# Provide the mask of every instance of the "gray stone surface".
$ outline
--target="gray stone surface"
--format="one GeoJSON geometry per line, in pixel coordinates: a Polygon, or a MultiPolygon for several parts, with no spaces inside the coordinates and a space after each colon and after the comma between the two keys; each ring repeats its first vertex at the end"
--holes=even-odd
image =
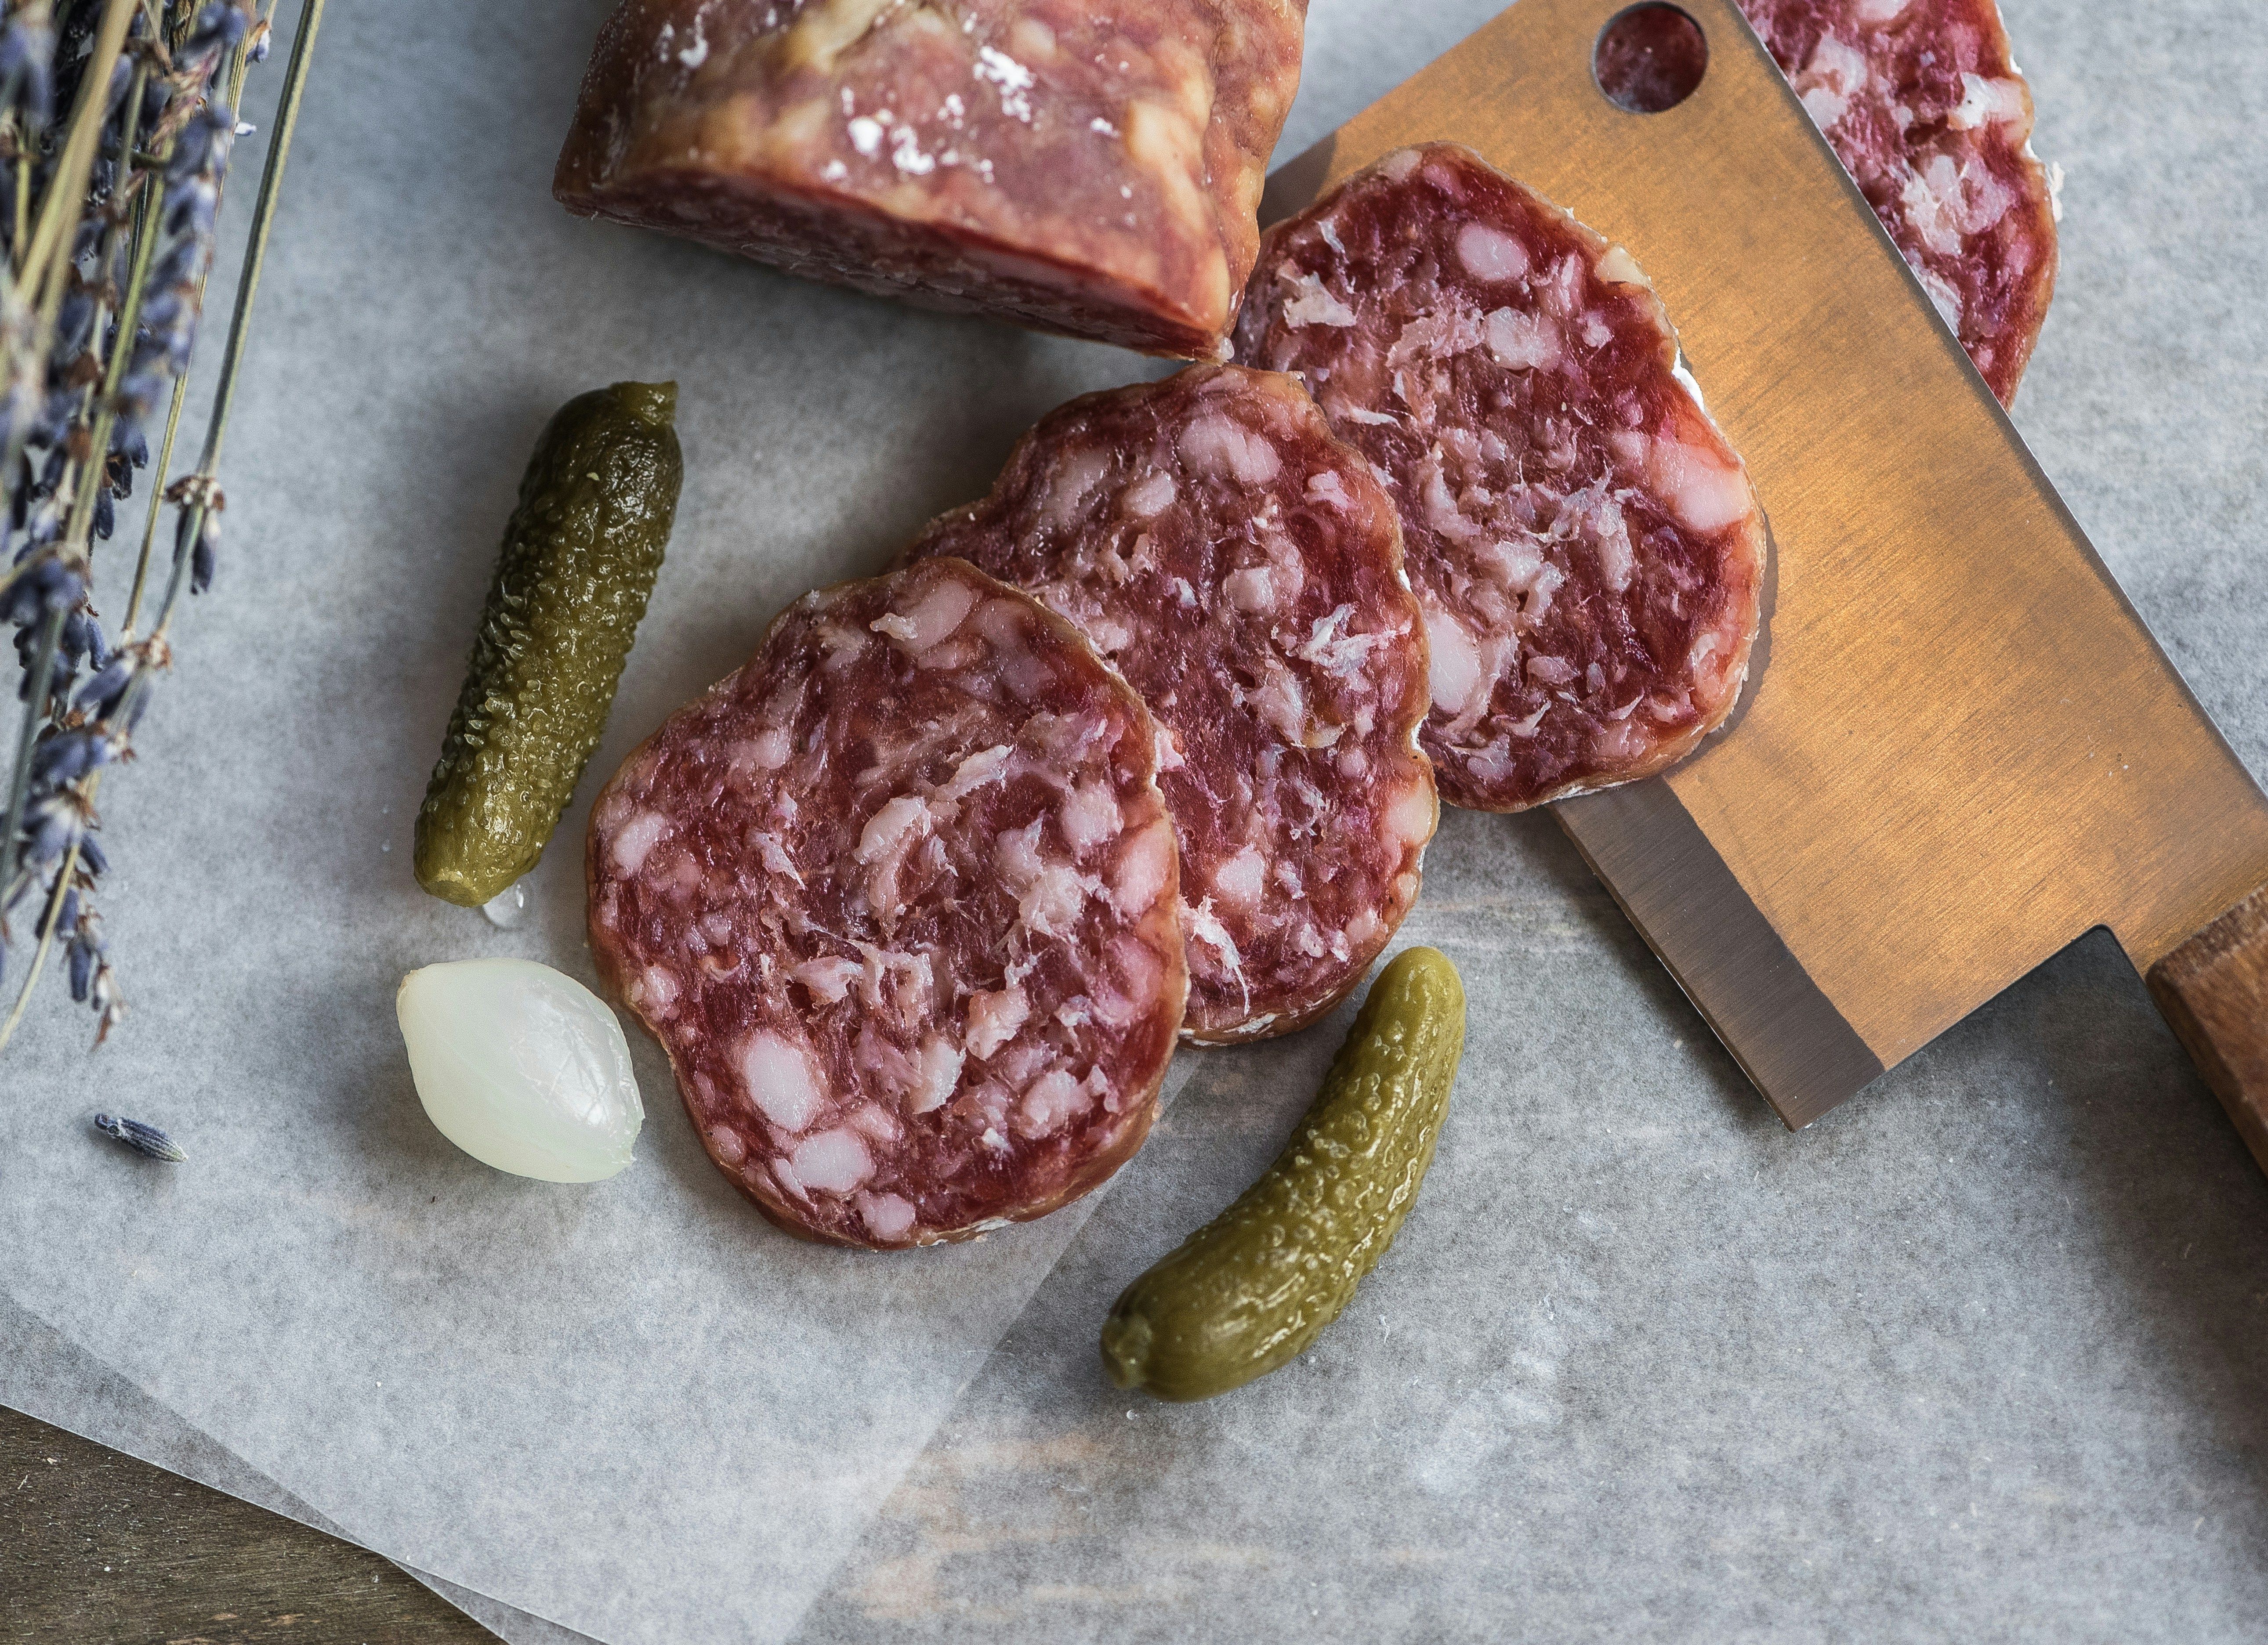
{"type": "MultiPolygon", "coordinates": [[[[2107,937],[2082,942],[1806,1135],[1781,1132],[1547,819],[1450,817],[1405,937],[1444,946],[1467,972],[1476,1009],[1469,1072],[1419,1211],[1348,1318],[1294,1369],[1205,1407],[1130,1404],[1101,1382],[1092,1336],[1110,1296],[1272,1154],[1344,1027],[1203,1059],[1148,1149],[1096,1202],[943,1266],[828,1266],[752,1226],[685,1138],[656,1056],[640,1064],[652,1116],[638,1171],[595,1194],[513,1188],[447,1152],[415,1113],[386,1005],[404,966],[487,951],[584,969],[571,849],[538,871],[536,920],[507,937],[408,888],[409,824],[520,460],[549,408],[593,381],[672,371],[682,380],[689,481],[677,541],[599,768],[742,652],[774,606],[811,584],[869,569],[930,511],[980,488],[1018,429],[1066,394],[1151,369],[1142,361],[819,290],[670,242],[566,222],[542,189],[600,0],[544,7],[540,27],[438,0],[334,10],[231,464],[228,567],[184,630],[181,670],[105,810],[120,865],[110,922],[137,1015],[94,1062],[54,1003],[11,1058],[0,1129],[0,1280],[20,1304],[359,1541],[600,1635],[627,1639],[2249,1639],[2264,1615],[2268,1190],[2107,937]],[[85,1136],[96,1105],[139,1113],[185,1134],[203,1174],[154,1184],[85,1136]],[[800,1451],[749,1472],[786,1424],[800,1451]]],[[[2245,0],[2014,0],[2009,22],[2042,107],[2038,147],[2067,169],[2062,287],[2015,419],[2103,555],[2256,776],[2268,770],[2267,39],[2245,0]]],[[[1484,0],[1318,0],[1292,153],[1486,18],[1484,0]]]]}

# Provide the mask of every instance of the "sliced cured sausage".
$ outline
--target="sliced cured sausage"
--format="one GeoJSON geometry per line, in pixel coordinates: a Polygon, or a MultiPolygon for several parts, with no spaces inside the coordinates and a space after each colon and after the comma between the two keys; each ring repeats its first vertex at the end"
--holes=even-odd
{"type": "Polygon", "coordinates": [[[1741,5],[1989,386],[2004,403],[2012,400],[2051,303],[2058,260],[2055,205],[2048,176],[2029,145],[2034,111],[2029,87],[2011,62],[2009,40],[1994,0],[1738,0],[1741,5]]]}
{"type": "Polygon", "coordinates": [[[958,1238],[1052,1210],[1105,1179],[1142,1142],[1181,1021],[1186,988],[1173,830],[1155,784],[1155,724],[1135,695],[1064,621],[961,562],[940,559],[891,576],[812,593],[777,620],[751,662],[672,717],[627,760],[595,803],[587,853],[589,936],[601,972],[666,1049],[688,1112],[718,1167],[784,1229],[826,1242],[890,1248],[958,1238]]]}
{"type": "Polygon", "coordinates": [[[1365,973],[1416,899],[1422,852],[1438,816],[1432,773],[1414,738],[1429,701],[1422,622],[1404,577],[1395,509],[1363,460],[1338,441],[1295,378],[1233,367],[1192,367],[1170,378],[1073,400],[1025,436],[989,496],[933,522],[909,555],[955,554],[1027,590],[1078,626],[1144,698],[1159,722],[1164,745],[1160,781],[1178,834],[1191,989],[1185,1034],[1217,1042],[1289,1032],[1328,1010],[1365,973]]]}
{"type": "Polygon", "coordinates": [[[554,183],[569,209],[680,233],[814,277],[947,309],[990,313],[1040,328],[1169,355],[1217,358],[1253,261],[1263,173],[1298,84],[1306,0],[1157,0],[1099,8],[1074,0],[945,0],[909,6],[882,0],[624,0],[602,30],[554,183]]]}
{"type": "Polygon", "coordinates": [[[1236,335],[1240,358],[1256,366],[1302,372],[1337,435],[1368,457],[1395,501],[1430,644],[1432,712],[1421,736],[1447,800],[1481,810],[1508,811],[1655,773],[1691,750],[1733,708],[1757,625],[1765,532],[1744,471],[1678,369],[1675,336],[1651,286],[1630,255],[1461,147],[1397,151],[1269,232],[1236,335]]]}

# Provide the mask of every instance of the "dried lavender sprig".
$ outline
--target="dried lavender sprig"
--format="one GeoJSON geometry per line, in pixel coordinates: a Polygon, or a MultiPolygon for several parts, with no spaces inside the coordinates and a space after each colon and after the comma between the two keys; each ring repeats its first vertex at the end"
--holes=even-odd
{"type": "MultiPolygon", "coordinates": [[[[144,529],[122,631],[127,637],[136,634],[151,569],[164,491],[153,492],[146,514],[144,529]]],[[[265,0],[265,8],[240,48],[233,70],[230,99],[232,106],[240,105],[240,92],[247,62],[264,61],[278,0],[265,0]]],[[[169,471],[186,401],[188,381],[186,373],[174,377],[166,423],[154,471],[161,475],[169,471]]],[[[201,311],[210,266],[196,277],[194,297],[196,307],[201,311]]]]}
{"type": "MultiPolygon", "coordinates": [[[[266,161],[247,257],[200,468],[165,494],[186,503],[167,597],[147,642],[122,648],[122,654],[136,653],[136,661],[100,671],[82,694],[82,707],[99,709],[105,728],[121,724],[128,733],[139,717],[151,681],[167,661],[165,638],[186,573],[195,586],[209,581],[220,498],[212,481],[245,342],[250,309],[272,224],[283,171],[300,106],[315,31],[320,26],[324,0],[305,0],[275,136],[266,161]]],[[[90,998],[100,1015],[99,1045],[122,1012],[107,959],[95,961],[82,937],[94,915],[78,901],[76,875],[82,856],[99,856],[92,834],[83,826],[76,829],[55,881],[38,950],[11,1016],[0,1032],[0,1049],[11,1037],[58,929],[70,938],[75,996],[90,998]]],[[[234,106],[246,58],[254,48],[262,57],[276,0],[269,0],[269,9],[238,54],[230,103],[234,106]]],[[[83,778],[78,798],[88,810],[101,773],[93,768],[83,778]]],[[[181,404],[178,380],[166,443],[169,452],[181,404]]],[[[146,571],[151,539],[146,532],[141,565],[136,567],[136,606],[146,571]]]]}
{"type": "Polygon", "coordinates": [[[251,231],[197,471],[169,489],[168,497],[180,494],[188,504],[177,532],[174,565],[167,593],[152,629],[153,635],[166,633],[186,579],[199,590],[210,584],[218,538],[217,515],[225,505],[215,479],[246,344],[253,302],[263,268],[267,245],[303,97],[312,48],[326,0],[304,0],[273,135],[262,172],[251,231]]]}
{"type": "MultiPolygon", "coordinates": [[[[20,271],[40,283],[42,294],[27,351],[34,356],[49,351],[63,318],[67,253],[76,246],[77,224],[85,212],[88,181],[110,114],[112,88],[129,26],[137,16],[137,0],[106,0],[93,52],[83,65],[72,121],[20,271]]],[[[30,796],[30,754],[40,724],[47,716],[56,657],[69,616],[85,599],[83,559],[67,539],[60,550],[48,550],[35,619],[41,618],[29,662],[26,709],[4,813],[0,813],[0,854],[14,849],[30,796]]],[[[2,474],[13,477],[30,430],[11,418],[2,474]]],[[[11,611],[21,608],[25,590],[13,588],[11,611]]],[[[71,14],[73,24],[85,19],[82,11],[71,14]]]]}
{"type": "Polygon", "coordinates": [[[92,1121],[98,1129],[153,1159],[167,1163],[186,1163],[188,1156],[162,1130],[138,1121],[97,1113],[92,1121]]]}

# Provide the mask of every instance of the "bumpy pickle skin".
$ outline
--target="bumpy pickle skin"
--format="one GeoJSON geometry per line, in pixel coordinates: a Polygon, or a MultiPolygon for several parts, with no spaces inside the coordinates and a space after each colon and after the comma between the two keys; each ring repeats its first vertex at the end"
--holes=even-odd
{"type": "Polygon", "coordinates": [[[1379,975],[1315,1099],[1276,1162],[1233,1205],[1135,1281],[1116,1301],[1101,1333],[1101,1358],[1114,1384],[1175,1402],[1200,1400],[1233,1390],[1292,1361],[1338,1316],[1401,1229],[1434,1154],[1463,1047],[1467,1005],[1455,966],[1436,949],[1415,948],[1403,952],[1379,975]]]}
{"type": "Polygon", "coordinates": [[[436,896],[469,907],[485,904],[536,865],[603,731],[618,682],[664,556],[682,482],[682,457],[674,426],[677,385],[624,383],[579,395],[561,408],[541,435],[507,529],[462,688],[416,825],[414,865],[419,885],[436,896]]]}

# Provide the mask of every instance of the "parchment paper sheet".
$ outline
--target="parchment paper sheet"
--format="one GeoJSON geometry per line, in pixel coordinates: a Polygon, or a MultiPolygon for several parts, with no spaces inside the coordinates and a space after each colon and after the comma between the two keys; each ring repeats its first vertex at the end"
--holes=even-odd
{"type": "MultiPolygon", "coordinates": [[[[105,792],[117,874],[109,921],[136,1014],[97,1060],[53,1008],[11,1056],[0,1118],[0,1273],[15,1301],[344,1532],[409,1564],[608,1640],[1738,1637],[2245,1638],[2264,1609],[2268,1191],[2107,938],[2090,938],[1805,1135],[1782,1133],[1546,819],[1450,817],[1404,939],[1438,943],[1464,968],[1476,1008],[1465,1080],[1421,1209],[1348,1318],[1294,1370],[1203,1408],[1127,1405],[1093,1365],[1093,1330],[1111,1295],[1273,1151],[1344,1026],[1204,1060],[1143,1156],[1087,1207],[963,1251],[887,1260],[810,1251],[769,1233],[716,1179],[679,1118],[659,1058],[640,1046],[650,1118],[637,1170],[587,1191],[506,1181],[453,1153],[418,1114],[390,1017],[401,970],[469,953],[527,954],[584,974],[572,813],[517,933],[427,901],[408,880],[409,827],[527,444],[560,399],[618,376],[679,377],[689,477],[678,534],[596,775],[678,701],[736,663],[775,607],[810,584],[873,568],[929,513],[981,489],[1018,430],[1069,393],[1155,370],[1146,362],[806,287],[686,246],[564,219],[543,189],[600,0],[526,9],[398,3],[334,11],[275,254],[233,451],[224,582],[184,625],[180,676],[148,723],[145,762],[105,792]],[[167,1124],[197,1162],[160,1175],[85,1134],[98,1105],[167,1124]]],[[[2063,280],[2018,422],[2120,580],[2256,775],[2268,769],[2268,321],[2267,50],[2242,0],[2110,7],[2016,0],[2009,19],[2042,108],[2040,149],[2069,169],[2063,280]]],[[[1486,18],[1491,4],[1318,0],[1290,154],[1486,18]]]]}
{"type": "MultiPolygon", "coordinates": [[[[334,1535],[345,1536],[344,1528],[290,1493],[5,1296],[0,1295],[0,1403],[60,1428],[95,1436],[117,1450],[334,1535]]],[[[578,1645],[588,1637],[518,1610],[459,1585],[414,1569],[409,1573],[514,1645],[578,1645]]]]}

